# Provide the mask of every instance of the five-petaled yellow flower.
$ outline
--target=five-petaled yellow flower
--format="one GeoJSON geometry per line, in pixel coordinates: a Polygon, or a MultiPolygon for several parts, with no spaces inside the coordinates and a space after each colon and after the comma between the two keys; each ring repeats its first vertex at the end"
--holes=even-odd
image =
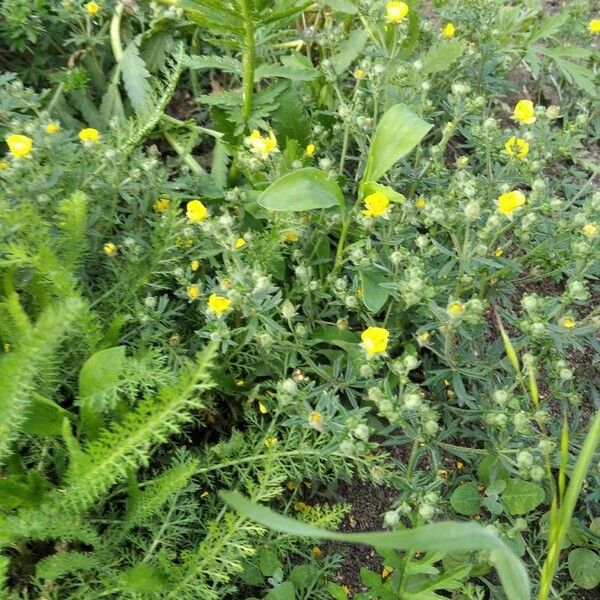
{"type": "Polygon", "coordinates": [[[190,267],[193,272],[195,272],[199,269],[200,265],[200,261],[195,259],[190,262],[190,267]]]}
{"type": "Polygon", "coordinates": [[[188,202],[186,206],[186,216],[188,220],[194,223],[200,222],[206,219],[208,212],[206,208],[203,203],[199,200],[193,200],[188,202]]]}
{"type": "Polygon", "coordinates": [[[33,144],[33,140],[25,135],[17,134],[13,134],[6,137],[6,142],[13,157],[19,159],[28,157],[31,153],[33,144]]]}
{"type": "Polygon", "coordinates": [[[191,285],[186,288],[186,293],[189,299],[191,300],[195,300],[199,298],[200,296],[200,288],[196,285],[191,285]]]}
{"type": "Polygon", "coordinates": [[[454,37],[455,35],[456,30],[454,24],[450,22],[448,22],[444,27],[441,32],[442,36],[449,39],[450,38],[454,37]]]}
{"type": "Polygon", "coordinates": [[[158,213],[162,213],[166,211],[170,206],[171,204],[171,200],[167,198],[158,198],[160,199],[156,200],[153,206],[154,211],[158,213]]]}
{"type": "Polygon", "coordinates": [[[118,251],[117,246],[112,242],[108,242],[103,245],[103,250],[106,255],[112,257],[116,255],[118,251]]]}
{"type": "Polygon", "coordinates": [[[98,130],[94,128],[83,128],[79,133],[79,137],[80,141],[84,144],[95,144],[99,143],[100,139],[100,134],[98,130]]]}
{"type": "Polygon", "coordinates": [[[521,159],[525,158],[529,151],[529,144],[524,139],[513,136],[509,138],[505,144],[505,151],[509,156],[514,157],[521,159]]]}
{"type": "Polygon", "coordinates": [[[464,313],[465,309],[464,305],[459,301],[454,301],[449,303],[447,307],[447,311],[448,315],[452,318],[456,318],[460,316],[464,313]]]}
{"type": "Polygon", "coordinates": [[[524,194],[518,190],[514,190],[503,194],[497,199],[498,205],[498,211],[505,215],[509,216],[517,209],[523,206],[526,202],[526,198],[524,194]]]}
{"type": "Polygon", "coordinates": [[[597,236],[600,230],[600,227],[595,223],[588,223],[583,226],[582,230],[584,235],[589,238],[593,238],[597,236]]]}
{"type": "Polygon", "coordinates": [[[311,427],[321,432],[323,428],[323,416],[320,412],[316,411],[312,411],[308,416],[308,422],[311,427]]]}
{"type": "Polygon", "coordinates": [[[600,34],[600,19],[592,19],[589,23],[589,29],[590,33],[595,34],[600,34]]]}
{"type": "Polygon", "coordinates": [[[576,322],[572,317],[566,316],[562,318],[560,322],[563,327],[567,329],[571,329],[575,327],[576,326],[576,322]]]}
{"type": "Polygon", "coordinates": [[[420,197],[415,200],[415,205],[417,208],[422,210],[423,209],[426,207],[426,202],[425,198],[421,197],[420,197]]]}
{"type": "Polygon", "coordinates": [[[227,311],[231,303],[231,300],[227,298],[213,293],[209,296],[208,303],[208,309],[217,315],[220,315],[227,311]]]}
{"type": "Polygon", "coordinates": [[[495,250],[494,254],[496,257],[500,257],[504,254],[504,250],[500,247],[499,247],[495,250]]]}
{"type": "Polygon", "coordinates": [[[316,148],[315,144],[311,144],[308,144],[305,150],[305,155],[310,158],[311,157],[314,155],[316,148]]]}
{"type": "Polygon", "coordinates": [[[239,249],[246,245],[247,243],[245,239],[241,237],[240,237],[236,240],[235,245],[235,249],[239,249]]]}
{"type": "Polygon", "coordinates": [[[353,73],[354,77],[358,80],[364,80],[366,76],[366,72],[361,68],[356,68],[353,73]]]}
{"type": "Polygon", "coordinates": [[[514,119],[523,124],[527,124],[528,125],[533,123],[536,121],[535,112],[534,106],[532,101],[524,99],[517,102],[514,109],[513,118],[514,119]]]}
{"type": "Polygon", "coordinates": [[[86,10],[89,15],[94,16],[98,14],[101,10],[101,6],[95,2],[90,2],[85,5],[86,10]]]}
{"type": "Polygon", "coordinates": [[[387,329],[378,327],[369,327],[361,333],[361,339],[366,350],[369,355],[379,354],[385,352],[388,342],[390,332],[387,329]]]}
{"type": "Polygon", "coordinates": [[[409,11],[409,7],[405,2],[399,1],[391,1],[386,3],[386,20],[391,23],[398,23],[402,21],[407,15],[409,11]]]}
{"type": "Polygon", "coordinates": [[[60,131],[60,123],[57,121],[49,121],[46,126],[45,129],[48,134],[54,134],[60,131]]]}
{"type": "Polygon", "coordinates": [[[366,218],[371,218],[383,216],[387,211],[390,202],[386,195],[381,192],[375,192],[370,194],[364,198],[365,210],[361,211],[366,218]]]}
{"type": "Polygon", "coordinates": [[[249,138],[249,142],[253,151],[261,156],[261,158],[266,159],[273,152],[277,150],[277,140],[272,130],[270,131],[268,136],[262,136],[258,130],[253,130],[249,138]]]}

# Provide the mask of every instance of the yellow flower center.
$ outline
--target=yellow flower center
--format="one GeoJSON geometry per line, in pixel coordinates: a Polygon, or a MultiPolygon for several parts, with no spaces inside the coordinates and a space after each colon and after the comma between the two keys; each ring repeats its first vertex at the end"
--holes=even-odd
{"type": "Polygon", "coordinates": [[[166,198],[160,198],[154,203],[153,208],[155,212],[160,213],[164,212],[170,207],[171,203],[170,199],[166,198]]]}
{"type": "Polygon", "coordinates": [[[498,199],[498,211],[505,215],[510,216],[517,209],[523,206],[526,202],[526,198],[524,194],[517,190],[515,190],[501,195],[498,199]]]}
{"type": "Polygon", "coordinates": [[[562,326],[567,329],[571,329],[575,327],[576,323],[574,319],[570,317],[564,317],[561,321],[562,326]]]}
{"type": "Polygon", "coordinates": [[[386,328],[370,327],[362,332],[361,339],[366,350],[369,355],[377,354],[385,352],[387,348],[389,336],[389,332],[386,328]]]}
{"type": "Polygon", "coordinates": [[[283,236],[283,240],[286,242],[294,242],[298,241],[299,237],[300,237],[298,233],[294,230],[288,230],[284,232],[283,236]]]}
{"type": "Polygon", "coordinates": [[[393,23],[398,23],[402,21],[407,15],[409,11],[409,7],[405,2],[397,1],[391,1],[386,3],[386,18],[388,22],[393,23]]]}
{"type": "Polygon", "coordinates": [[[583,226],[582,230],[585,236],[589,238],[593,238],[597,236],[599,231],[599,226],[595,223],[588,223],[583,226]]]}
{"type": "Polygon", "coordinates": [[[365,197],[364,202],[365,206],[365,210],[362,211],[364,216],[368,218],[378,217],[384,215],[388,208],[390,201],[382,192],[375,192],[365,197]]]}
{"type": "Polygon", "coordinates": [[[354,76],[357,80],[361,80],[365,79],[366,75],[365,71],[361,68],[356,68],[353,74],[354,76]]]}
{"type": "Polygon", "coordinates": [[[18,134],[13,134],[6,137],[6,142],[12,155],[17,159],[28,157],[31,152],[33,144],[33,140],[26,136],[18,134]]]}
{"type": "Polygon", "coordinates": [[[186,292],[189,299],[192,300],[198,299],[200,296],[200,290],[198,286],[196,285],[191,285],[186,288],[186,292]]]}
{"type": "Polygon", "coordinates": [[[108,256],[115,256],[117,253],[117,247],[114,243],[110,242],[108,242],[103,245],[103,249],[104,253],[108,256]]]}
{"type": "Polygon", "coordinates": [[[243,238],[241,237],[237,239],[235,243],[235,248],[238,249],[239,249],[246,245],[247,241],[243,238]]]}
{"type": "Polygon", "coordinates": [[[424,209],[426,205],[426,201],[425,198],[421,197],[420,197],[415,200],[415,206],[419,209],[424,209]]]}
{"type": "Polygon", "coordinates": [[[523,124],[533,124],[536,120],[534,107],[532,101],[524,99],[518,102],[515,106],[514,111],[513,118],[519,122],[523,124]]]}
{"type": "Polygon", "coordinates": [[[225,297],[215,294],[211,294],[208,300],[208,307],[214,314],[220,315],[224,313],[229,307],[231,303],[231,300],[225,297]]]}
{"type": "Polygon", "coordinates": [[[316,148],[315,144],[311,144],[308,144],[305,151],[306,156],[310,158],[311,157],[314,155],[316,148]]]}
{"type": "Polygon", "coordinates": [[[529,144],[523,139],[514,137],[509,138],[505,144],[505,151],[510,157],[514,156],[520,159],[525,158],[529,151],[529,144]]]}
{"type": "Polygon", "coordinates": [[[463,304],[459,301],[454,301],[449,304],[447,308],[447,313],[448,311],[449,316],[454,318],[459,316],[463,314],[465,309],[463,304]]]}
{"type": "Polygon", "coordinates": [[[450,22],[446,24],[442,30],[442,36],[446,38],[451,38],[455,36],[455,31],[456,31],[455,27],[453,23],[450,22]]]}
{"type": "Polygon", "coordinates": [[[277,140],[272,130],[270,131],[268,136],[262,136],[258,130],[253,130],[249,138],[250,147],[255,153],[260,155],[264,159],[268,158],[269,155],[277,149],[277,140]]]}
{"type": "Polygon", "coordinates": [[[199,260],[192,260],[190,263],[190,267],[193,272],[197,271],[199,269],[200,265],[200,264],[199,260]]]}
{"type": "Polygon", "coordinates": [[[53,134],[57,133],[60,129],[60,124],[56,121],[52,121],[47,124],[45,129],[48,134],[53,134]]]}
{"type": "Polygon", "coordinates": [[[82,143],[87,144],[95,144],[99,143],[100,139],[100,134],[98,130],[93,128],[83,128],[79,133],[79,138],[82,143]]]}
{"type": "Polygon", "coordinates": [[[188,202],[186,206],[186,215],[187,219],[193,223],[197,223],[203,221],[207,216],[208,212],[206,208],[203,203],[199,200],[193,200],[188,202]]]}
{"type": "Polygon", "coordinates": [[[93,16],[97,15],[100,11],[102,7],[95,2],[90,2],[85,5],[85,6],[87,13],[93,16]]]}

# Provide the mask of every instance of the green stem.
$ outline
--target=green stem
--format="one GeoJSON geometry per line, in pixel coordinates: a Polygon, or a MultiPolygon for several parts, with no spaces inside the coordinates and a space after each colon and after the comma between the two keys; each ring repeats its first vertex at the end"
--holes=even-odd
{"type": "Polygon", "coordinates": [[[123,57],[123,53],[120,30],[122,17],[124,8],[122,4],[118,1],[111,20],[110,29],[110,41],[113,54],[116,62],[120,63],[123,57]]]}
{"type": "Polygon", "coordinates": [[[256,44],[254,32],[254,25],[251,7],[251,0],[240,0],[241,11],[244,24],[244,43],[242,60],[243,68],[243,96],[242,115],[244,122],[247,126],[251,116],[252,110],[254,91],[254,79],[256,52],[256,44]]]}
{"type": "Polygon", "coordinates": [[[204,169],[197,162],[188,151],[183,148],[175,138],[170,133],[165,131],[163,135],[167,141],[183,161],[190,169],[193,173],[197,175],[205,173],[204,169]]]}

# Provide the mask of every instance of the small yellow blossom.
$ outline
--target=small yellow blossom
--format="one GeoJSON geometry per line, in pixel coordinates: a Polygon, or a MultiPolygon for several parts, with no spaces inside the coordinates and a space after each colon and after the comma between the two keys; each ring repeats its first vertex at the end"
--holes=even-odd
{"type": "Polygon", "coordinates": [[[89,15],[94,16],[98,14],[101,10],[101,6],[97,4],[98,3],[92,1],[92,2],[87,3],[85,6],[86,10],[89,15]]]}
{"type": "Polygon", "coordinates": [[[415,200],[415,205],[417,208],[422,210],[423,209],[426,207],[426,202],[425,198],[421,197],[420,197],[415,200]]]}
{"type": "Polygon", "coordinates": [[[369,327],[361,333],[361,339],[366,350],[369,355],[379,354],[385,352],[388,342],[389,336],[389,332],[387,329],[378,327],[369,327]]]}
{"type": "Polygon", "coordinates": [[[310,505],[302,501],[298,501],[300,502],[295,503],[294,508],[296,512],[309,512],[311,509],[310,505]]]}
{"type": "Polygon", "coordinates": [[[265,448],[270,448],[277,444],[278,440],[277,437],[273,436],[274,437],[269,437],[265,438],[264,443],[265,448]]]}
{"type": "Polygon", "coordinates": [[[350,593],[350,588],[346,585],[342,585],[341,588],[345,595],[348,597],[350,593]]]}
{"type": "Polygon", "coordinates": [[[60,131],[60,123],[57,121],[49,121],[46,126],[45,129],[48,134],[54,134],[60,131]]]}
{"type": "Polygon", "coordinates": [[[591,19],[589,23],[589,29],[590,33],[595,34],[600,34],[600,19],[591,19]]]}
{"type": "Polygon", "coordinates": [[[4,343],[3,345],[3,349],[5,353],[7,353],[11,352],[11,344],[9,343],[4,343]]]}
{"type": "Polygon", "coordinates": [[[567,329],[571,329],[575,327],[576,325],[576,321],[571,317],[567,316],[562,318],[560,322],[563,327],[567,329]]]}
{"type": "Polygon", "coordinates": [[[167,198],[158,198],[160,199],[156,200],[153,206],[154,211],[158,213],[162,213],[166,211],[170,206],[171,204],[171,200],[167,198]]]}
{"type": "Polygon", "coordinates": [[[494,254],[496,257],[500,257],[504,254],[504,250],[500,247],[499,247],[495,250],[494,254]]]}
{"type": "Polygon", "coordinates": [[[308,421],[309,425],[315,429],[320,431],[323,426],[323,416],[320,412],[316,411],[312,411],[308,416],[308,421]]]}
{"type": "Polygon", "coordinates": [[[32,138],[19,134],[13,134],[6,137],[6,142],[13,157],[19,159],[28,157],[31,153],[33,142],[32,138]]]}
{"type": "Polygon", "coordinates": [[[198,286],[196,285],[191,285],[186,288],[186,293],[189,299],[191,300],[195,300],[199,298],[200,296],[200,290],[198,286]]]}
{"type": "Polygon", "coordinates": [[[313,546],[311,549],[311,554],[314,556],[312,557],[319,558],[322,554],[322,550],[317,546],[313,546]]]}
{"type": "Polygon", "coordinates": [[[277,150],[277,140],[272,130],[270,131],[268,136],[262,136],[258,130],[253,130],[249,138],[249,142],[251,147],[254,152],[260,155],[262,159],[267,159],[270,154],[277,150]]]}
{"type": "Polygon", "coordinates": [[[382,571],[382,575],[381,575],[383,579],[387,578],[394,570],[393,567],[388,566],[384,566],[382,571]]]}
{"type": "Polygon", "coordinates": [[[416,336],[417,342],[420,346],[426,345],[429,341],[431,336],[429,332],[423,332],[419,334],[416,336]]]}
{"type": "Polygon", "coordinates": [[[524,194],[517,190],[516,190],[502,194],[497,200],[498,204],[498,211],[505,215],[509,216],[517,209],[523,206],[526,202],[526,198],[524,194]]]}
{"type": "Polygon", "coordinates": [[[456,470],[460,472],[461,471],[464,469],[464,463],[460,461],[455,462],[456,470]]]}
{"type": "Polygon", "coordinates": [[[364,69],[360,68],[356,68],[353,73],[354,77],[358,80],[364,80],[366,76],[366,73],[364,69]]]}
{"type": "Polygon", "coordinates": [[[235,249],[239,249],[246,245],[247,241],[243,238],[241,237],[237,239],[235,243],[235,249]]]}
{"type": "Polygon", "coordinates": [[[529,144],[524,139],[513,136],[508,139],[504,146],[506,154],[512,157],[516,157],[522,159],[526,157],[529,151],[529,144]]]}
{"type": "Polygon", "coordinates": [[[200,261],[195,259],[190,262],[190,267],[193,272],[195,272],[199,269],[200,265],[200,261]]]}
{"type": "Polygon", "coordinates": [[[8,169],[10,164],[5,161],[0,161],[0,171],[3,171],[8,169]]]}
{"type": "Polygon", "coordinates": [[[315,152],[316,148],[315,144],[310,143],[312,144],[308,144],[305,150],[305,153],[308,158],[313,157],[313,156],[315,152]]]}
{"type": "Polygon", "coordinates": [[[399,1],[389,1],[386,5],[386,20],[391,23],[398,23],[405,19],[409,11],[409,7],[405,2],[399,1]]]}
{"type": "Polygon", "coordinates": [[[300,236],[299,235],[297,231],[293,230],[286,230],[283,234],[283,241],[288,242],[294,242],[298,241],[300,236]]]}
{"type": "Polygon", "coordinates": [[[362,211],[363,215],[368,218],[372,218],[382,216],[386,213],[390,202],[386,195],[381,192],[375,192],[370,194],[364,198],[365,210],[362,211]]]}
{"type": "Polygon", "coordinates": [[[217,315],[223,314],[229,307],[231,303],[231,300],[225,297],[214,294],[210,294],[208,301],[208,309],[217,315]]]}
{"type": "Polygon", "coordinates": [[[527,124],[528,125],[534,123],[536,120],[534,106],[531,100],[524,99],[517,102],[514,109],[513,118],[514,119],[523,124],[527,124]]]}
{"type": "Polygon", "coordinates": [[[584,235],[589,238],[593,238],[597,236],[600,230],[599,226],[595,223],[588,223],[583,226],[582,230],[584,235]]]}
{"type": "Polygon", "coordinates": [[[448,315],[452,318],[456,318],[460,316],[464,313],[465,309],[463,304],[459,301],[454,301],[449,303],[447,307],[447,311],[448,315]]]}
{"type": "Polygon", "coordinates": [[[203,221],[208,216],[208,212],[204,204],[199,200],[193,200],[188,202],[186,206],[186,215],[187,219],[193,223],[197,223],[203,221]]]}
{"type": "Polygon", "coordinates": [[[86,145],[89,144],[95,144],[99,143],[100,139],[100,134],[98,130],[93,128],[83,128],[79,133],[79,138],[82,143],[86,145]]]}
{"type": "Polygon", "coordinates": [[[118,251],[117,247],[114,243],[110,242],[108,242],[103,245],[103,250],[106,255],[111,257],[116,255],[118,251]]]}
{"type": "Polygon", "coordinates": [[[245,384],[245,380],[241,379],[239,379],[235,381],[235,385],[238,387],[243,387],[245,384]]]}
{"type": "Polygon", "coordinates": [[[455,35],[456,30],[454,24],[450,22],[448,22],[444,27],[441,32],[442,36],[449,39],[450,38],[454,37],[455,35]]]}
{"type": "Polygon", "coordinates": [[[200,494],[200,498],[203,499],[209,496],[209,492],[207,491],[205,491],[200,494]]]}
{"type": "Polygon", "coordinates": [[[259,412],[262,414],[266,414],[268,413],[268,409],[266,406],[263,402],[259,401],[258,405],[259,409],[259,412]]]}

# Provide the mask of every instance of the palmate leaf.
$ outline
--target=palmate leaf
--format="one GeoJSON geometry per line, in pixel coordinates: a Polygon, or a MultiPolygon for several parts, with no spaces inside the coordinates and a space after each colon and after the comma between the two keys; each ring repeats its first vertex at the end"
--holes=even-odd
{"type": "Polygon", "coordinates": [[[150,84],[148,80],[150,76],[143,59],[141,58],[136,44],[132,42],[127,47],[120,62],[120,67],[124,85],[133,108],[137,111],[144,106],[145,100],[150,89],[150,84]]]}
{"type": "Polygon", "coordinates": [[[350,543],[364,544],[384,549],[413,550],[417,548],[422,551],[463,552],[490,550],[490,560],[496,567],[506,594],[509,600],[530,600],[530,587],[527,572],[521,561],[496,534],[476,523],[442,522],[412,529],[389,532],[359,533],[340,533],[311,526],[280,514],[252,502],[237,492],[220,492],[221,497],[229,506],[245,516],[273,530],[296,536],[326,539],[350,543]]]}

